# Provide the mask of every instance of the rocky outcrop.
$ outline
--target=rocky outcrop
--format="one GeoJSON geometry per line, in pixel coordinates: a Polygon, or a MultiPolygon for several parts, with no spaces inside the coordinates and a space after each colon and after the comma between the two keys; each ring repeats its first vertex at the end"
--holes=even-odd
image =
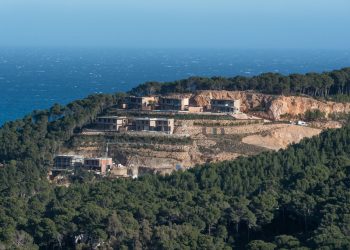
{"type": "Polygon", "coordinates": [[[267,108],[268,114],[273,118],[277,120],[284,114],[288,114],[294,116],[304,113],[309,110],[318,109],[328,115],[331,113],[343,113],[341,112],[350,113],[350,103],[341,103],[320,101],[312,98],[291,96],[289,97],[283,96],[279,96],[273,100],[267,108]]]}
{"type": "Polygon", "coordinates": [[[260,110],[260,108],[263,108],[270,102],[274,99],[274,96],[250,92],[236,91],[202,91],[192,94],[191,99],[195,105],[205,107],[210,105],[210,99],[230,99],[234,100],[241,99],[242,111],[255,110],[260,110]]]}
{"type": "Polygon", "coordinates": [[[259,112],[263,111],[266,118],[269,118],[273,120],[279,120],[281,116],[287,114],[292,116],[296,116],[304,113],[309,110],[318,109],[326,114],[335,113],[350,112],[350,103],[339,103],[322,101],[307,97],[293,96],[279,96],[269,95],[245,91],[201,91],[191,95],[191,101],[196,105],[206,107],[210,105],[210,99],[240,99],[242,104],[241,109],[244,112],[259,112]]]}

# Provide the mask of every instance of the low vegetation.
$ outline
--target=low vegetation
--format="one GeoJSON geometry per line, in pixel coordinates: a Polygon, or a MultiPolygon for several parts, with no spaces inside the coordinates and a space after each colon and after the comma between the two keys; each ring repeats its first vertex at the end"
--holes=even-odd
{"type": "Polygon", "coordinates": [[[235,120],[235,118],[230,115],[222,114],[217,114],[213,115],[207,114],[199,114],[193,113],[183,114],[175,113],[175,112],[171,114],[166,114],[163,112],[142,111],[126,110],[120,110],[113,108],[109,109],[104,113],[107,115],[125,116],[134,117],[145,117],[145,116],[153,118],[153,117],[160,118],[172,118],[178,120],[235,120]]]}
{"type": "Polygon", "coordinates": [[[162,135],[143,135],[139,133],[134,135],[130,134],[122,133],[118,134],[116,133],[112,133],[108,135],[78,135],[73,137],[68,144],[69,147],[75,147],[83,144],[87,144],[91,142],[104,143],[104,144],[111,143],[129,143],[156,144],[179,145],[185,145],[192,144],[192,139],[189,137],[177,137],[162,135]]]}
{"type": "Polygon", "coordinates": [[[325,112],[323,112],[318,109],[313,109],[315,110],[308,110],[304,115],[304,119],[307,121],[315,121],[324,120],[326,115],[325,116],[325,112]]]}
{"type": "Polygon", "coordinates": [[[198,126],[215,127],[224,127],[239,126],[255,124],[260,124],[264,123],[264,120],[258,119],[260,120],[241,120],[233,122],[225,123],[219,122],[214,122],[196,121],[193,124],[193,125],[198,126]]]}

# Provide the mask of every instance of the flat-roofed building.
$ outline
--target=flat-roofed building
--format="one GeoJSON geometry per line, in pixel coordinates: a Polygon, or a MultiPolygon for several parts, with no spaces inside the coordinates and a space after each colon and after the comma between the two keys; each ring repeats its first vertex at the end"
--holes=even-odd
{"type": "Polygon", "coordinates": [[[102,130],[119,131],[122,129],[120,128],[124,128],[126,127],[128,123],[128,119],[126,117],[110,116],[100,116],[102,117],[97,117],[95,123],[97,128],[102,130]]]}
{"type": "Polygon", "coordinates": [[[174,97],[160,97],[159,100],[159,106],[161,110],[176,110],[183,111],[188,109],[189,105],[189,98],[184,98],[178,97],[180,98],[174,97]]]}
{"type": "Polygon", "coordinates": [[[126,97],[125,100],[126,108],[129,109],[148,110],[152,110],[154,107],[156,103],[156,97],[144,97],[128,96],[130,97],[126,97]]]}
{"type": "Polygon", "coordinates": [[[56,155],[54,159],[54,164],[53,171],[61,171],[72,170],[76,167],[80,167],[83,165],[84,161],[84,157],[79,155],[56,155]]]}
{"type": "Polygon", "coordinates": [[[113,165],[113,163],[112,158],[104,157],[100,157],[102,158],[88,158],[84,159],[84,168],[88,170],[90,170],[102,175],[106,174],[111,168],[113,165]]]}
{"type": "Polygon", "coordinates": [[[133,127],[135,131],[152,131],[163,132],[168,134],[172,134],[174,130],[174,119],[162,118],[149,118],[145,117],[147,118],[134,118],[133,123],[134,121],[133,127]]]}
{"type": "Polygon", "coordinates": [[[213,112],[232,113],[238,113],[240,110],[241,102],[240,100],[222,99],[212,99],[211,102],[211,111],[213,112]]]}

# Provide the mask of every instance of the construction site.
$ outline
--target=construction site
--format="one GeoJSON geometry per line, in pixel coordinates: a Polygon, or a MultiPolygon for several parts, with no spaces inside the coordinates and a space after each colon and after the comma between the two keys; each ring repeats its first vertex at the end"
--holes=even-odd
{"type": "MultiPolygon", "coordinates": [[[[64,154],[57,155],[52,171],[52,176],[59,176],[63,173],[72,173],[73,169],[79,168],[92,172],[97,175],[119,178],[135,178],[146,173],[161,174],[169,174],[173,171],[187,169],[203,163],[216,162],[235,159],[240,156],[254,155],[269,150],[278,150],[286,147],[290,144],[299,142],[302,138],[316,136],[325,128],[342,126],[338,123],[329,121],[320,124],[278,119],[268,119],[269,110],[257,112],[255,107],[251,104],[247,103],[247,99],[243,100],[230,96],[221,96],[193,104],[193,97],[160,97],[128,97],[122,105],[108,108],[91,124],[75,135],[63,150],[64,154]],[[79,158],[78,163],[70,163],[64,168],[56,161],[61,157],[79,158]],[[246,107],[250,105],[250,110],[246,107]]],[[[194,96],[199,100],[200,96],[194,96]]]]}

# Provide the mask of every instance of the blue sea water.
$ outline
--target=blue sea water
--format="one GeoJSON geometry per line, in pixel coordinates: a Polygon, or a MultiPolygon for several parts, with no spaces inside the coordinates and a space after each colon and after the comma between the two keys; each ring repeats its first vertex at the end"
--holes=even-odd
{"type": "Polygon", "coordinates": [[[250,76],[266,72],[278,72],[284,74],[294,73],[321,72],[350,66],[350,51],[326,50],[316,50],[312,51],[300,50],[236,50],[162,49],[145,50],[139,49],[22,49],[0,48],[0,125],[7,121],[19,118],[36,109],[45,109],[56,103],[65,104],[73,100],[84,97],[93,93],[111,93],[119,91],[126,91],[146,81],[170,81],[195,76],[230,76],[241,75],[250,76]]]}

